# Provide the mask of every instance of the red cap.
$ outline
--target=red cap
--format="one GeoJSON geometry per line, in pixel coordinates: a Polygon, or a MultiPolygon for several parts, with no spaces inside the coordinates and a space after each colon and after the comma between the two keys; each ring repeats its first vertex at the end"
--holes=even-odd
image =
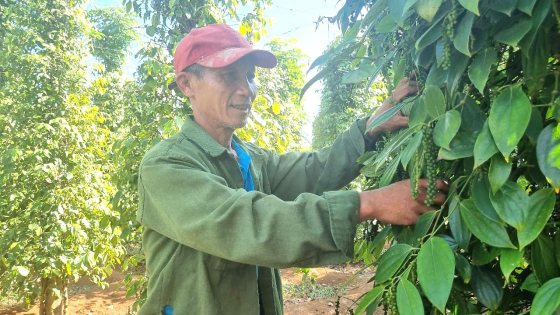
{"type": "MultiPolygon", "coordinates": [[[[181,40],[176,49],[174,56],[174,67],[176,76],[187,67],[195,63],[205,67],[216,68],[224,67],[249,54],[253,59],[256,66],[266,68],[272,68],[276,66],[277,60],[273,54],[264,50],[253,49],[249,42],[237,31],[230,27],[224,24],[212,24],[204,27],[193,29],[181,40]]],[[[170,90],[176,88],[178,84],[174,80],[168,87],[170,90]]]]}

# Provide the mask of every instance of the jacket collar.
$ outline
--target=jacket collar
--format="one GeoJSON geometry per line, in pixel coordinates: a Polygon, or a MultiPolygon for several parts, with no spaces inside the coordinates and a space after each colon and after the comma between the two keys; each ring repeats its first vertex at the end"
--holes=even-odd
{"type": "Polygon", "coordinates": [[[194,121],[194,116],[191,115],[187,117],[180,131],[190,140],[196,144],[204,150],[208,154],[213,157],[216,157],[226,152],[226,148],[222,146],[204,130],[194,121]]]}

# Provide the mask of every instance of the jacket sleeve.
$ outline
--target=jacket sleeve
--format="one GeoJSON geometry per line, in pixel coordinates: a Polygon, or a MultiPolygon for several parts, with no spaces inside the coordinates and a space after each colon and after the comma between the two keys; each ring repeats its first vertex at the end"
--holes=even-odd
{"type": "Polygon", "coordinates": [[[372,148],[373,144],[366,140],[364,136],[366,127],[367,117],[353,123],[349,129],[339,135],[332,146],[324,148],[315,152],[297,153],[289,153],[280,156],[268,151],[267,174],[273,194],[284,200],[292,200],[302,193],[307,192],[320,195],[327,191],[331,191],[340,189],[349,183],[359,175],[360,166],[355,162],[366,150],[372,148]]]}
{"type": "Polygon", "coordinates": [[[341,263],[353,258],[353,239],[358,221],[359,196],[356,191],[344,191],[326,192],[322,196],[306,193],[299,196],[294,201],[284,201],[275,196],[256,191],[247,192],[243,189],[228,188],[225,179],[201,169],[199,164],[184,157],[163,154],[145,159],[141,164],[139,182],[140,204],[138,219],[142,225],[180,243],[200,251],[225,259],[241,263],[278,268],[294,266],[310,266],[341,263]]]}

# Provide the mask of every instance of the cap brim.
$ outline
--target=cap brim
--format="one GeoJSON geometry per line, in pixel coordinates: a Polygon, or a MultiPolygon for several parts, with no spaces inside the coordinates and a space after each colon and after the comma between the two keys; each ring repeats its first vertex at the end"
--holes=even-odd
{"type": "Polygon", "coordinates": [[[255,66],[265,68],[274,68],[277,64],[277,60],[273,53],[268,51],[249,48],[230,48],[198,59],[195,63],[206,67],[215,68],[225,67],[246,56],[250,56],[254,62],[255,66]]]}
{"type": "Polygon", "coordinates": [[[172,90],[178,87],[176,81],[171,82],[168,86],[168,89],[171,90],[172,90]]]}

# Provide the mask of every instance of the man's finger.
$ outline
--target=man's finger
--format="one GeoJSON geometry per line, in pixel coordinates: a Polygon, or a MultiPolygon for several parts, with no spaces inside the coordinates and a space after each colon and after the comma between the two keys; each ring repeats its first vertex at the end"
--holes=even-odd
{"type": "Polygon", "coordinates": [[[449,184],[445,181],[441,179],[437,179],[439,180],[436,180],[436,188],[440,191],[447,193],[449,190],[449,184]]]}
{"type": "Polygon", "coordinates": [[[441,192],[438,192],[433,200],[434,203],[440,205],[444,203],[447,197],[445,196],[447,195],[441,192]]]}
{"type": "Polygon", "coordinates": [[[429,180],[425,178],[422,178],[418,180],[418,183],[419,189],[421,188],[425,190],[426,188],[427,190],[427,185],[429,180]]]}

